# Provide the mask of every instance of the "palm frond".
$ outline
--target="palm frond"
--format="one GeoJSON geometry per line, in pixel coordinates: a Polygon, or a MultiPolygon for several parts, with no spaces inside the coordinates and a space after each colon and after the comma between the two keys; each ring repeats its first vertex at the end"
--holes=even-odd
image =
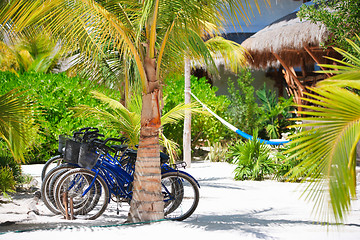
{"type": "Polygon", "coordinates": [[[162,133],[161,131],[159,140],[161,145],[165,147],[168,154],[170,158],[170,163],[173,164],[175,163],[178,158],[180,151],[180,149],[177,143],[176,142],[169,139],[162,133]]]}
{"type": "Polygon", "coordinates": [[[20,92],[16,89],[15,89],[5,94],[0,96],[0,136],[7,144],[15,160],[24,161],[24,154],[29,146],[33,143],[33,136],[36,131],[36,126],[33,120],[32,115],[33,112],[32,108],[32,104],[28,102],[24,96],[24,92],[20,92]]]}
{"type": "Polygon", "coordinates": [[[355,197],[356,178],[355,173],[355,151],[356,145],[360,138],[360,97],[356,94],[348,90],[335,86],[325,89],[311,88],[317,94],[306,94],[310,97],[303,99],[309,102],[314,103],[318,106],[310,106],[309,110],[300,112],[306,117],[297,118],[296,120],[311,121],[311,124],[303,124],[296,127],[312,127],[311,129],[303,131],[291,137],[294,143],[298,143],[297,147],[287,150],[291,157],[299,157],[304,159],[298,166],[291,171],[291,176],[295,178],[298,175],[306,171],[306,178],[315,180],[309,184],[310,193],[309,191],[308,198],[317,202],[317,212],[323,212],[324,208],[330,206],[331,211],[325,213],[326,220],[330,220],[333,218],[337,221],[342,221],[345,213],[349,210],[351,197],[355,197]],[[320,190],[321,189],[328,189],[328,191],[320,190]]]}
{"type": "MultiPolygon", "coordinates": [[[[118,101],[108,97],[100,92],[93,91],[92,94],[96,99],[100,100],[101,104],[99,107],[94,107],[83,105],[79,105],[70,109],[76,111],[76,116],[95,116],[103,120],[108,123],[109,127],[122,133],[130,139],[130,145],[133,146],[138,144],[140,133],[141,106],[142,107],[141,95],[132,96],[127,109],[118,101]]],[[[183,103],[176,106],[161,117],[162,126],[169,124],[173,124],[184,118],[185,110],[190,110],[194,113],[200,113],[205,114],[208,112],[202,110],[197,103],[185,104],[183,103]]],[[[163,139],[163,143],[167,145],[166,147],[172,152],[177,146],[164,136],[163,139]]],[[[171,153],[173,157],[177,156],[173,153],[171,153]]]]}
{"type": "Polygon", "coordinates": [[[220,55],[224,60],[225,65],[229,67],[233,72],[237,73],[241,66],[242,68],[246,63],[246,57],[248,54],[247,50],[242,47],[241,45],[229,40],[223,38],[219,36],[216,36],[206,41],[206,44],[210,51],[214,53],[216,58],[216,54],[220,55]]]}
{"type": "MultiPolygon", "coordinates": [[[[352,47],[356,55],[347,52],[343,50],[338,48],[333,48],[343,56],[345,60],[340,60],[332,58],[328,58],[330,59],[340,64],[341,65],[320,64],[322,67],[331,69],[333,70],[317,71],[320,73],[326,73],[337,74],[325,80],[320,82],[319,81],[318,86],[323,87],[337,86],[342,87],[348,86],[357,88],[358,84],[355,80],[360,80],[360,58],[357,56],[360,56],[360,47],[350,39],[346,39],[352,47]]],[[[360,37],[357,36],[358,41],[360,41],[360,37]]]]}
{"type": "Polygon", "coordinates": [[[207,114],[207,111],[202,110],[199,105],[198,103],[194,103],[188,104],[181,103],[179,104],[170,110],[165,114],[161,117],[161,121],[162,125],[171,124],[173,124],[181,120],[185,117],[185,110],[189,110],[193,113],[196,113],[207,114]]]}

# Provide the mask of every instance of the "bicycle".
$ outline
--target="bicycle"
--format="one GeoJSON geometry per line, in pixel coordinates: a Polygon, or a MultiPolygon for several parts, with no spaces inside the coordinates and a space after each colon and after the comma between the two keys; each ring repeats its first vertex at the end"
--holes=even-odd
{"type": "MultiPolygon", "coordinates": [[[[97,143],[96,147],[97,151],[91,151],[87,158],[92,166],[87,166],[88,169],[81,168],[67,171],[56,181],[54,195],[57,208],[64,215],[70,215],[76,218],[85,219],[95,219],[101,215],[106,209],[110,199],[116,198],[115,202],[130,202],[132,195],[132,188],[133,174],[126,171],[121,164],[107,160],[108,152],[112,150],[104,144],[97,143]],[[83,203],[82,205],[77,203],[83,203]]],[[[164,197],[164,208],[165,218],[173,220],[183,220],[189,217],[195,210],[199,201],[199,184],[192,176],[187,173],[171,167],[166,162],[168,159],[167,155],[162,154],[161,164],[162,176],[162,193],[164,197]]],[[[136,157],[136,150],[128,150],[127,154],[133,154],[127,164],[134,165],[136,157]]]]}
{"type": "MultiPolygon", "coordinates": [[[[83,144],[98,138],[99,137],[103,137],[104,135],[97,133],[100,131],[96,128],[89,127],[83,128],[78,131],[74,132],[72,139],[68,136],[63,135],[59,136],[59,152],[61,149],[61,156],[56,156],[51,159],[47,162],[43,168],[42,173],[46,172],[42,182],[41,190],[42,198],[46,206],[49,210],[55,214],[60,214],[60,212],[56,206],[55,200],[53,197],[54,188],[56,180],[64,173],[68,170],[81,167],[78,164],[78,157],[80,149],[81,144],[83,144]],[[58,161],[58,165],[49,169],[51,165],[54,161],[58,161]]],[[[112,145],[112,147],[116,153],[113,157],[113,161],[115,161],[114,158],[117,158],[119,152],[123,152],[128,146],[123,143],[127,140],[123,138],[118,139],[116,138],[110,138],[106,141],[113,141],[120,142],[122,145],[112,145]]]]}

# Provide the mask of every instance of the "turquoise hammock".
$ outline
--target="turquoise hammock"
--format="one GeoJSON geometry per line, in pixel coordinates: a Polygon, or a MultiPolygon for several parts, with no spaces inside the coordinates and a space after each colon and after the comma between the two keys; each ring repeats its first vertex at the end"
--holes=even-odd
{"type": "MultiPolygon", "coordinates": [[[[189,92],[203,107],[216,118],[227,127],[231,130],[235,132],[241,136],[249,140],[252,140],[253,138],[254,137],[238,129],[234,126],[227,122],[222,118],[209,109],[206,105],[201,102],[194,94],[189,91],[185,91],[185,92],[189,92]]],[[[258,137],[258,140],[262,143],[272,145],[282,145],[289,142],[288,140],[277,139],[269,140],[259,139],[258,137]]]]}

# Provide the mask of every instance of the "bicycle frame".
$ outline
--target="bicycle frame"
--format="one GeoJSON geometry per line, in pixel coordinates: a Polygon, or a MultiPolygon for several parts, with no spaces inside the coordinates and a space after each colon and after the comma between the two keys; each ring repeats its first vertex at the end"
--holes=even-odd
{"type": "Polygon", "coordinates": [[[131,199],[132,193],[131,189],[131,185],[133,181],[133,176],[131,175],[127,172],[121,167],[115,164],[113,164],[105,160],[102,160],[98,167],[97,166],[92,170],[96,173],[101,176],[106,183],[109,189],[110,193],[114,194],[116,196],[127,198],[131,199]]]}

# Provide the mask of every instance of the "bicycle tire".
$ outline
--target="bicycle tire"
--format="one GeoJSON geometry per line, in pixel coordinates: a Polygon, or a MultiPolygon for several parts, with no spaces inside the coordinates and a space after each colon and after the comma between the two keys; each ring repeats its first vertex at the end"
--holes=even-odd
{"type": "MultiPolygon", "coordinates": [[[[102,188],[101,187],[98,182],[95,182],[94,188],[91,188],[89,193],[89,197],[81,200],[77,199],[77,200],[73,202],[73,207],[75,215],[76,214],[84,215],[91,211],[97,205],[100,198],[101,193],[101,189],[99,194],[97,194],[97,191],[102,188]]],[[[55,197],[56,191],[56,186],[57,188],[59,181],[62,179],[62,175],[67,172],[66,171],[59,173],[59,177],[54,176],[55,181],[51,181],[50,185],[50,189],[55,189],[52,194],[54,195],[54,203],[58,210],[59,208],[56,203],[55,197]]],[[[85,176],[86,180],[91,183],[93,179],[89,176],[85,176]]]]}
{"type": "Polygon", "coordinates": [[[51,158],[44,164],[41,175],[41,180],[44,180],[45,177],[48,172],[49,171],[55,167],[56,167],[62,164],[63,162],[63,157],[60,155],[58,155],[51,158]],[[55,166],[51,166],[55,164],[57,165],[55,166]]]}
{"type": "Polygon", "coordinates": [[[66,215],[66,211],[65,207],[63,203],[63,194],[67,192],[68,199],[68,203],[72,197],[74,203],[73,208],[74,218],[79,219],[89,220],[93,220],[97,218],[103,214],[106,209],[110,199],[109,190],[104,180],[99,176],[95,178],[95,173],[89,170],[85,169],[74,169],[63,174],[61,178],[57,181],[54,195],[57,207],[63,215],[66,215]],[[95,179],[95,184],[91,185],[94,177],[95,179]]]}
{"type": "Polygon", "coordinates": [[[54,191],[53,186],[53,182],[57,179],[61,177],[61,174],[58,173],[63,173],[71,169],[75,169],[75,166],[67,164],[63,164],[59,166],[50,170],[46,175],[42,183],[41,188],[41,193],[42,199],[45,205],[50,211],[56,215],[60,214],[61,212],[57,209],[55,200],[53,195],[54,191]]]}
{"type": "Polygon", "coordinates": [[[197,183],[189,176],[183,173],[179,172],[167,172],[169,173],[162,174],[162,178],[161,182],[162,186],[162,191],[164,199],[164,213],[165,219],[181,221],[191,216],[196,209],[198,205],[199,201],[199,191],[197,183]]]}

